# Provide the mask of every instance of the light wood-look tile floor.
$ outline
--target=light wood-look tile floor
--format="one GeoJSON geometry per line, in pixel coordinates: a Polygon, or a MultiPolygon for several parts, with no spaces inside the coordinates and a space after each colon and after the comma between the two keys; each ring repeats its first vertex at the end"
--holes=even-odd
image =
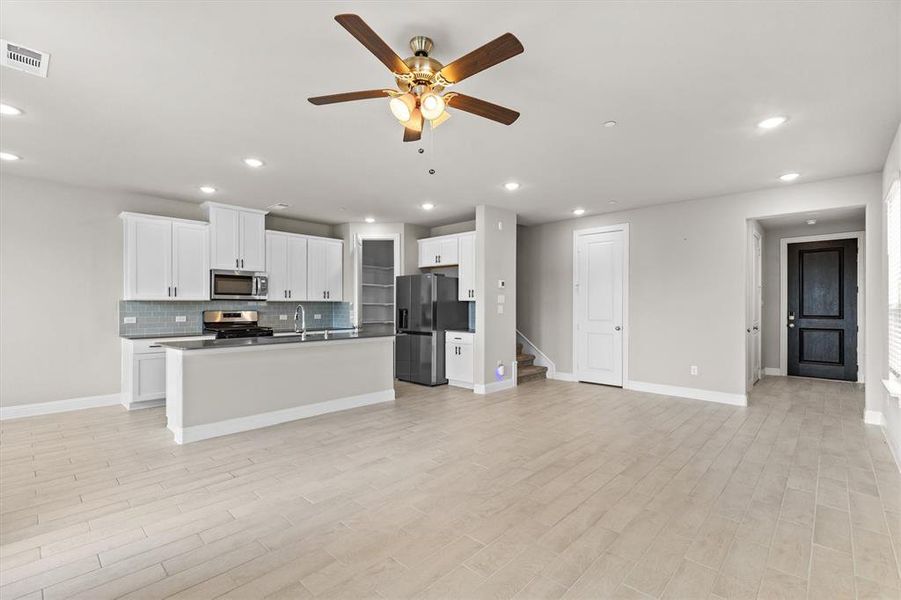
{"type": "Polygon", "coordinates": [[[485,397],[454,389],[398,385],[397,403],[355,410],[178,447],[165,427],[164,409],[131,412],[109,408],[3,422],[0,446],[0,597],[51,600],[77,598],[627,598],[900,598],[898,557],[901,552],[901,479],[879,429],[862,424],[863,393],[856,385],[769,377],[756,386],[748,409],[582,384],[545,381],[485,397]]]}

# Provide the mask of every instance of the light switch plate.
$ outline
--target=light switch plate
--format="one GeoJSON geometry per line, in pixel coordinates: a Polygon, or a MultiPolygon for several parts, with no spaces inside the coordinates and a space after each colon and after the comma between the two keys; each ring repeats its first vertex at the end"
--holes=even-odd
{"type": "Polygon", "coordinates": [[[176,316],[175,318],[175,322],[179,323],[183,323],[186,322],[186,316],[176,316]]]}
{"type": "Polygon", "coordinates": [[[500,304],[505,304],[505,295],[503,294],[499,294],[497,297],[497,303],[500,304]]]}
{"type": "Polygon", "coordinates": [[[322,315],[320,314],[314,314],[314,319],[318,320],[322,318],[322,315]]]}
{"type": "Polygon", "coordinates": [[[123,323],[126,324],[135,324],[137,321],[136,317],[124,317],[123,319],[123,323]]]}
{"type": "Polygon", "coordinates": [[[288,318],[289,317],[285,314],[280,314],[279,316],[279,320],[282,321],[286,321],[288,318]]]}

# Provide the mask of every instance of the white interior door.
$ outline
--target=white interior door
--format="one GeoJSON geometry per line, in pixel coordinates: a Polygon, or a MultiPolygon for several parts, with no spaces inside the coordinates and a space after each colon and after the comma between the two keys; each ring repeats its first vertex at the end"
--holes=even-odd
{"type": "Polygon", "coordinates": [[[577,259],[576,280],[574,288],[575,300],[575,369],[577,380],[619,386],[623,385],[623,335],[624,231],[611,231],[578,236],[576,244],[577,259]]]}
{"type": "Polygon", "coordinates": [[[751,305],[751,384],[755,383],[760,379],[761,365],[761,320],[762,298],[762,254],[761,239],[758,233],[754,232],[752,239],[751,305]]]}

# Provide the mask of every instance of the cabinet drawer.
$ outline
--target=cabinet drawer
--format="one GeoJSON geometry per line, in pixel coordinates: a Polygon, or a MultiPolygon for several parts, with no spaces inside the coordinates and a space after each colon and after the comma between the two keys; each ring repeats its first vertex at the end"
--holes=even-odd
{"type": "Polygon", "coordinates": [[[474,334],[470,332],[466,332],[446,331],[446,344],[458,344],[471,345],[473,344],[474,334]]]}

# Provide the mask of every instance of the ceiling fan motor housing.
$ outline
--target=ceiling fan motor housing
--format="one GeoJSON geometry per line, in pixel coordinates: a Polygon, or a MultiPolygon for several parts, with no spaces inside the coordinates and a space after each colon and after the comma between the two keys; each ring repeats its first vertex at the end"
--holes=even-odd
{"type": "Polygon", "coordinates": [[[409,67],[412,77],[405,75],[396,77],[397,83],[400,89],[409,91],[421,86],[426,86],[434,91],[439,92],[445,87],[439,84],[436,76],[443,66],[439,61],[429,57],[429,53],[433,47],[433,43],[431,39],[425,36],[415,36],[410,41],[410,46],[415,54],[402,61],[409,67]]]}

